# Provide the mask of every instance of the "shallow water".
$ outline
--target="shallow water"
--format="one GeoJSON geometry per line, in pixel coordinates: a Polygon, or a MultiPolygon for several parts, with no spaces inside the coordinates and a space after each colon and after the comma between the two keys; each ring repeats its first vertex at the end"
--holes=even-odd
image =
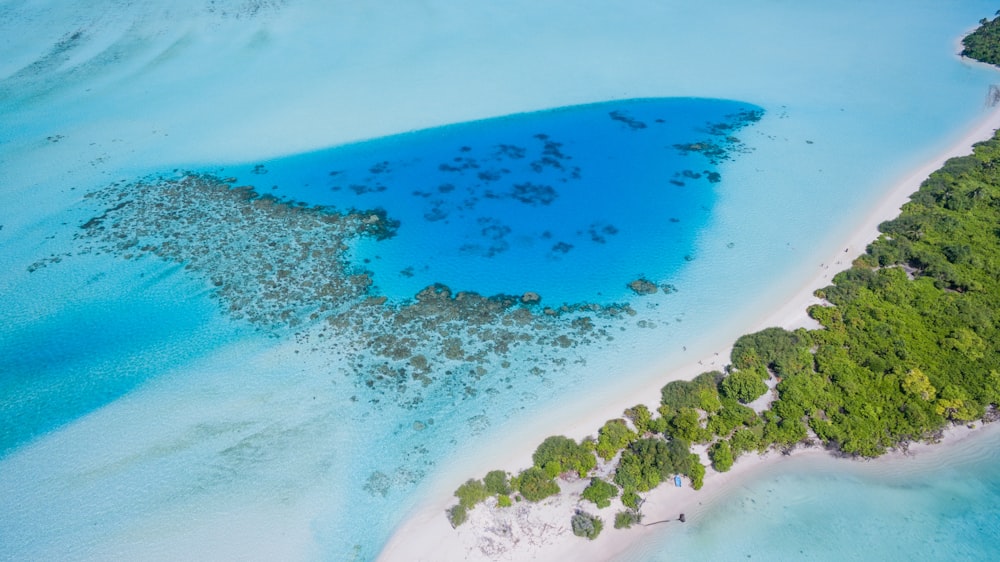
{"type": "Polygon", "coordinates": [[[993,558],[1000,545],[1000,477],[994,467],[1000,458],[1000,433],[991,427],[988,434],[959,444],[945,446],[943,451],[922,451],[917,457],[869,462],[823,459],[790,459],[756,475],[724,499],[699,513],[695,522],[663,532],[660,538],[617,557],[621,560],[736,559],[799,560],[984,560],[993,558]]]}
{"type": "MultiPolygon", "coordinates": [[[[777,2],[699,6],[676,2],[640,2],[567,11],[561,6],[368,9],[305,3],[215,3],[186,10],[104,4],[105,11],[68,9],[57,2],[9,7],[0,21],[11,57],[3,62],[0,151],[8,204],[0,205],[0,281],[5,297],[0,335],[3,432],[0,463],[0,541],[13,558],[178,558],[205,552],[241,558],[372,558],[409,510],[431,493],[435,475],[454,474],[454,483],[507,461],[491,445],[503,438],[536,442],[549,432],[534,419],[566,420],[637,385],[649,364],[707,358],[820,267],[812,258],[838,251],[839,240],[898,174],[944,146],[980,115],[992,71],[960,62],[952,55],[954,36],[994,10],[987,2],[851,2],[833,7],[777,2]],[[444,329],[462,337],[462,358],[447,357],[434,330],[423,344],[433,370],[426,382],[408,361],[378,355],[373,325],[335,333],[313,325],[264,327],[237,318],[212,282],[212,262],[115,255],[114,246],[77,228],[107,210],[82,194],[182,167],[217,170],[268,192],[307,202],[384,208],[402,222],[395,239],[349,243],[355,265],[371,271],[377,292],[394,298],[377,316],[389,324],[402,316],[397,306],[432,281],[489,294],[539,292],[544,305],[630,299],[636,315],[596,317],[593,331],[554,320],[509,351],[496,351],[496,325],[470,331],[464,317],[444,329]],[[717,165],[672,146],[701,140],[699,126],[746,107],[761,107],[765,116],[737,133],[746,150],[717,165]],[[634,297],[625,284],[642,274],[677,291],[634,297]],[[535,171],[547,149],[538,132],[549,135],[567,159],[535,171]],[[612,106],[648,126],[641,130],[611,116],[612,106]],[[513,148],[499,161],[499,144],[525,149],[524,164],[513,148]],[[401,136],[384,136],[450,123],[460,124],[401,136]]],[[[252,276],[263,262],[234,254],[216,264],[252,276]]],[[[183,246],[205,253],[252,242],[250,228],[221,243],[183,246]]],[[[167,236],[189,209],[177,204],[149,237],[167,236]]],[[[282,242],[299,234],[268,226],[282,242]]]]}

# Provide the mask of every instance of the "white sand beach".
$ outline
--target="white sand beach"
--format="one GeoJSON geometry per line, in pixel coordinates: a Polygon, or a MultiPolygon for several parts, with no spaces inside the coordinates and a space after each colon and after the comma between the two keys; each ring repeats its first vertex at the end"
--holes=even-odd
{"type": "MultiPolygon", "coordinates": [[[[509,509],[478,507],[471,512],[469,521],[457,530],[451,527],[443,512],[456,502],[450,491],[437,486],[442,493],[407,517],[381,554],[380,560],[607,560],[647,534],[656,532],[656,527],[621,532],[610,528],[618,502],[601,511],[607,530],[592,543],[574,536],[569,527],[569,517],[577,507],[593,506],[579,500],[578,495],[589,481],[559,482],[564,493],[534,505],[522,502],[509,509]]],[[[860,222],[842,249],[821,262],[814,276],[789,298],[786,304],[747,328],[747,333],[776,325],[788,329],[819,327],[808,315],[807,307],[822,303],[812,293],[831,283],[833,275],[848,267],[878,235],[878,225],[894,217],[928,176],[950,158],[970,154],[974,143],[989,139],[1000,126],[1000,108],[990,108],[980,122],[951,147],[897,180],[879,203],[860,222]]],[[[579,439],[595,433],[606,420],[620,417],[623,409],[642,403],[653,409],[659,404],[660,387],[673,380],[690,379],[700,373],[727,365],[731,346],[682,367],[663,364],[650,370],[661,376],[647,376],[648,384],[629,393],[625,398],[602,403],[600,408],[585,410],[586,414],[574,416],[561,409],[566,418],[554,423],[549,416],[535,424],[535,440],[521,433],[517,444],[495,443],[487,460],[496,464],[483,464],[467,477],[480,477],[487,471],[498,467],[514,473],[530,465],[534,447],[547,435],[560,434],[579,439]]],[[[701,492],[685,487],[679,490],[666,483],[650,493],[643,507],[646,522],[673,519],[681,513],[690,514],[726,495],[727,490],[755,474],[766,465],[782,461],[782,455],[773,452],[763,456],[747,455],[739,459],[731,471],[721,474],[709,469],[701,492]]],[[[946,432],[948,442],[955,442],[971,433],[965,428],[955,426],[946,432]]],[[[830,457],[823,449],[799,449],[793,454],[830,457]]],[[[910,448],[913,452],[931,446],[921,443],[910,448]]],[[[452,490],[465,480],[451,480],[452,490]]]]}

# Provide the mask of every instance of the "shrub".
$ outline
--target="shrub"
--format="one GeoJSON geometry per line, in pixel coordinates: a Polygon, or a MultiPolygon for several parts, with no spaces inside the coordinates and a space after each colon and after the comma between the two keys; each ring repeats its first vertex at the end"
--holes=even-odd
{"type": "Polygon", "coordinates": [[[622,498],[622,503],[627,507],[633,510],[638,510],[641,500],[641,498],[635,490],[628,490],[623,493],[622,498]]]}
{"type": "Polygon", "coordinates": [[[702,489],[705,472],[705,467],[700,462],[696,454],[692,454],[691,457],[690,467],[687,473],[688,476],[691,480],[693,489],[698,490],[702,489]]]}
{"type": "Polygon", "coordinates": [[[636,429],[637,432],[641,435],[651,430],[650,425],[652,421],[652,415],[648,408],[644,405],[640,404],[625,410],[624,413],[625,417],[631,420],[636,429]]]}
{"type": "Polygon", "coordinates": [[[590,485],[583,491],[582,495],[583,499],[590,501],[595,504],[598,508],[604,508],[610,506],[610,498],[617,497],[618,493],[618,488],[614,485],[599,478],[594,477],[591,481],[590,485]]]}
{"type": "Polygon", "coordinates": [[[732,398],[744,404],[754,401],[765,393],[768,389],[763,379],[768,375],[763,368],[759,367],[750,367],[733,372],[725,379],[720,384],[720,389],[725,396],[732,398]]]}
{"type": "Polygon", "coordinates": [[[614,528],[618,529],[629,528],[633,525],[640,523],[642,518],[641,513],[635,510],[618,511],[615,517],[614,528]]]}
{"type": "Polygon", "coordinates": [[[464,523],[467,519],[467,510],[462,505],[458,504],[447,510],[447,516],[453,528],[456,528],[464,523]]]}
{"type": "Polygon", "coordinates": [[[576,536],[585,537],[591,540],[595,539],[600,533],[603,528],[603,522],[600,518],[582,511],[578,511],[571,517],[571,526],[576,536]]]}
{"type": "Polygon", "coordinates": [[[562,436],[550,436],[539,445],[533,455],[533,462],[536,467],[548,470],[558,470],[557,474],[565,470],[572,470],[577,472],[581,477],[585,477],[588,472],[596,467],[597,462],[593,452],[589,450],[587,446],[578,443],[572,439],[562,436]]]}
{"type": "Polygon", "coordinates": [[[627,427],[623,419],[614,419],[606,422],[601,428],[598,433],[598,439],[596,445],[596,452],[598,456],[605,460],[610,460],[621,450],[627,446],[639,436],[636,433],[627,427]]]}
{"type": "Polygon", "coordinates": [[[512,503],[510,496],[506,495],[500,495],[497,497],[498,503],[498,507],[511,507],[512,503]]]}
{"type": "Polygon", "coordinates": [[[731,469],[734,461],[732,451],[729,442],[725,440],[721,440],[712,445],[709,451],[709,455],[713,468],[719,472],[725,472],[731,469]]]}
{"type": "Polygon", "coordinates": [[[483,501],[490,495],[487,491],[485,486],[482,481],[474,479],[469,479],[456,490],[454,495],[459,498],[459,504],[465,509],[471,509],[477,504],[483,501]]]}
{"type": "Polygon", "coordinates": [[[536,502],[560,492],[559,486],[550,478],[546,474],[543,470],[537,467],[531,467],[520,474],[518,478],[519,491],[524,498],[529,501],[536,502]]]}
{"type": "Polygon", "coordinates": [[[506,471],[495,470],[488,473],[484,478],[484,482],[486,490],[490,495],[507,495],[511,493],[511,488],[506,471]]]}

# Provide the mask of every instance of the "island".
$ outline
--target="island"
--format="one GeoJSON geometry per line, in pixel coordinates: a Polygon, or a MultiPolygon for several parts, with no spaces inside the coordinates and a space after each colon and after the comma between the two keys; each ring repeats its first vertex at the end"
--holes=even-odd
{"type": "MultiPolygon", "coordinates": [[[[876,458],[890,451],[904,451],[914,442],[937,442],[950,427],[972,427],[997,420],[1000,395],[1000,241],[1000,132],[974,145],[972,154],[951,158],[925,179],[896,218],[879,224],[880,236],[826,287],[814,292],[822,302],[807,309],[820,328],[788,330],[777,326],[743,336],[733,345],[729,365],[688,380],[675,380],[662,387],[660,404],[652,407],[638,403],[581,440],[558,435],[548,437],[533,451],[532,465],[512,474],[500,469],[462,483],[455,492],[456,503],[442,514],[456,530],[466,523],[472,510],[485,509],[501,514],[521,502],[536,503],[562,494],[574,500],[558,503],[573,534],[593,541],[608,523],[621,530],[644,522],[643,496],[664,483],[701,489],[708,469],[717,474],[731,470],[741,457],[767,453],[789,454],[798,449],[821,449],[844,458],[876,458]],[[621,506],[607,523],[596,512],[613,504],[621,506]]],[[[994,64],[1000,64],[1000,11],[996,20],[982,20],[978,29],[963,39],[963,55],[994,64]]],[[[641,278],[628,285],[639,295],[654,292],[657,286],[641,278]]],[[[491,554],[487,540],[481,552],[486,558],[506,552],[500,545],[491,554]]],[[[674,519],[646,521],[645,525],[686,521],[683,512],[674,519]]],[[[510,527],[490,530],[494,535],[511,533],[510,527]]]]}

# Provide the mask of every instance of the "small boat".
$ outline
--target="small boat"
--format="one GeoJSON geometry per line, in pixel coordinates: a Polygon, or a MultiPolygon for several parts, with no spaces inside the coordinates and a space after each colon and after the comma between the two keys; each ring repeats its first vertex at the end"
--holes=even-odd
{"type": "Polygon", "coordinates": [[[679,488],[682,487],[682,481],[681,476],[675,474],[674,481],[675,486],[679,488]]]}

